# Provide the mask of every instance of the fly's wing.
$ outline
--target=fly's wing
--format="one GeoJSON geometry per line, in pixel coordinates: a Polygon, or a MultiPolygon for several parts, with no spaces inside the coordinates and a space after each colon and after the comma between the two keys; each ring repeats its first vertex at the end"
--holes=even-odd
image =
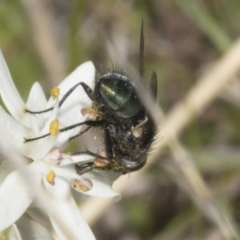
{"type": "MultiPolygon", "coordinates": [[[[144,24],[143,19],[141,24],[140,39],[140,55],[139,68],[140,80],[143,82],[145,78],[144,65],[144,46],[144,24]]],[[[156,100],[157,96],[157,76],[155,71],[153,71],[151,75],[149,86],[151,94],[154,100],[156,100]]]]}
{"type": "Polygon", "coordinates": [[[143,81],[144,81],[144,74],[145,76],[144,69],[144,26],[143,19],[141,25],[140,40],[140,55],[139,68],[140,80],[143,81]]]}
{"type": "Polygon", "coordinates": [[[151,75],[150,81],[149,84],[150,92],[154,100],[156,101],[157,95],[157,75],[155,71],[153,71],[151,75]]]}

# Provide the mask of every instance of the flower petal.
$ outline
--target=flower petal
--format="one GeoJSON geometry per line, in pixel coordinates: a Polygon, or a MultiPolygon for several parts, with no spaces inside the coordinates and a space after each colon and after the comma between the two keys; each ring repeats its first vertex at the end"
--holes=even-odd
{"type": "Polygon", "coordinates": [[[36,128],[36,123],[35,116],[31,115],[32,114],[28,114],[24,113],[25,105],[16,88],[9,71],[1,51],[0,52],[0,93],[3,101],[8,110],[14,118],[23,123],[26,127],[36,128]]]}
{"type": "MultiPolygon", "coordinates": [[[[80,109],[85,106],[90,106],[92,102],[89,98],[86,93],[83,89],[82,86],[78,86],[69,96],[65,101],[61,107],[59,113],[63,124],[68,125],[71,120],[72,122],[72,118],[76,118],[76,114],[80,114],[80,109]]],[[[95,77],[95,68],[92,62],[85,62],[85,63],[81,65],[73,72],[59,85],[60,91],[61,96],[62,96],[71,88],[78,83],[83,82],[93,89],[94,85],[95,77]]]]}
{"type": "Polygon", "coordinates": [[[56,176],[60,176],[64,178],[67,181],[72,181],[72,179],[76,179],[80,180],[84,179],[81,176],[76,173],[75,166],[73,165],[69,165],[63,168],[57,166],[51,165],[49,165],[41,161],[39,161],[34,163],[33,163],[38,171],[39,172],[45,175],[46,175],[51,171],[53,171],[56,176]]]}
{"type": "MultiPolygon", "coordinates": [[[[44,93],[42,88],[38,82],[36,82],[32,87],[26,104],[27,108],[33,111],[38,111],[42,110],[46,107],[47,101],[44,93]]],[[[40,129],[43,127],[44,123],[43,119],[44,115],[42,114],[36,114],[35,116],[38,122],[38,125],[40,129]]],[[[34,133],[37,135],[39,134],[39,131],[34,133]]]]}
{"type": "MultiPolygon", "coordinates": [[[[3,160],[0,160],[0,186],[9,173],[13,171],[12,166],[10,161],[4,159],[5,160],[1,159],[3,160]]],[[[3,158],[3,156],[0,157],[3,158]]]]}
{"type": "MultiPolygon", "coordinates": [[[[86,117],[83,117],[81,113],[81,109],[87,106],[91,106],[92,101],[89,98],[83,89],[82,86],[78,86],[69,96],[62,105],[59,109],[59,120],[62,127],[65,127],[76,123],[85,121],[86,117]]],[[[75,85],[80,82],[86,83],[89,87],[93,89],[95,77],[95,70],[94,65],[90,62],[86,62],[78,67],[75,71],[70,74],[59,86],[60,90],[60,96],[64,96],[67,91],[75,85]]],[[[73,136],[79,133],[81,127],[78,127],[60,134],[58,141],[60,146],[64,142],[66,142],[69,138],[69,137],[73,136]]],[[[50,99],[47,106],[53,106],[53,101],[54,100],[50,99]]]]}
{"type": "Polygon", "coordinates": [[[35,82],[32,87],[30,91],[28,99],[26,105],[30,110],[37,111],[43,110],[44,107],[46,107],[47,101],[45,95],[41,86],[38,82],[35,82]]]}
{"type": "Polygon", "coordinates": [[[19,122],[14,119],[2,109],[1,105],[0,108],[0,132],[1,138],[5,140],[0,142],[0,151],[5,151],[5,147],[1,148],[1,145],[7,144],[14,150],[26,156],[28,156],[32,149],[35,144],[36,143],[32,142],[27,144],[24,143],[24,137],[28,138],[33,137],[35,136],[34,132],[30,129],[24,126],[19,122]]]}
{"type": "Polygon", "coordinates": [[[25,105],[16,88],[8,68],[1,51],[0,52],[0,91],[2,99],[4,102],[9,111],[15,118],[19,120],[21,118],[23,109],[24,109],[25,105]]]}
{"type": "Polygon", "coordinates": [[[91,156],[88,154],[81,154],[73,156],[72,156],[68,154],[62,154],[63,158],[60,163],[59,165],[62,166],[70,165],[72,164],[81,163],[81,164],[83,163],[92,161],[95,157],[91,156]]]}
{"type": "Polygon", "coordinates": [[[0,209],[0,216],[5,216],[0,218],[0,231],[4,230],[5,229],[11,225],[24,213],[27,208],[31,203],[33,199],[33,194],[30,187],[29,186],[26,181],[23,177],[26,172],[24,171],[15,171],[10,174],[7,177],[1,185],[0,188],[0,200],[1,204],[0,209]]]}
{"type": "Polygon", "coordinates": [[[60,239],[64,240],[73,239],[78,240],[91,240],[95,238],[91,230],[80,213],[79,209],[74,200],[71,194],[71,190],[68,183],[61,178],[57,177],[55,179],[55,185],[49,184],[44,178],[44,184],[47,191],[49,195],[49,199],[48,203],[49,209],[48,213],[54,229],[60,239]]]}
{"type": "Polygon", "coordinates": [[[90,179],[93,185],[93,187],[88,191],[83,193],[90,196],[106,198],[114,198],[117,202],[117,200],[121,199],[121,194],[118,193],[113,190],[111,186],[112,186],[113,180],[120,176],[121,174],[118,173],[113,171],[104,171],[102,170],[98,172],[87,172],[80,176],[83,178],[90,179]]]}
{"type": "Polygon", "coordinates": [[[22,240],[21,234],[20,234],[19,230],[15,224],[13,224],[10,229],[8,238],[10,239],[8,240],[22,240]]]}
{"type": "MultiPolygon", "coordinates": [[[[58,134],[54,136],[48,136],[32,142],[36,144],[35,148],[33,148],[31,154],[30,152],[29,156],[36,161],[42,160],[47,154],[56,144],[57,139],[59,134],[58,134]]],[[[49,119],[46,121],[44,126],[40,133],[40,135],[48,134],[49,132],[50,126],[52,122],[53,121],[57,119],[58,110],[58,106],[59,104],[57,99],[55,102],[55,104],[54,108],[51,112],[49,119]]],[[[26,145],[30,143],[28,142],[27,142],[26,145]]]]}
{"type": "Polygon", "coordinates": [[[53,240],[53,238],[46,228],[45,228],[41,225],[35,221],[33,221],[30,217],[25,214],[16,222],[16,223],[23,239],[32,240],[42,239],[47,240],[53,240]]]}

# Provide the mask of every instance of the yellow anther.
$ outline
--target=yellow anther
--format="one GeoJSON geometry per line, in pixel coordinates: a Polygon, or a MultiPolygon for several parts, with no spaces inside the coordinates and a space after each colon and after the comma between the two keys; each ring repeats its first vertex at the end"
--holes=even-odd
{"type": "Polygon", "coordinates": [[[59,96],[60,92],[60,89],[57,87],[55,87],[51,89],[50,92],[53,99],[54,99],[59,96]]]}
{"type": "Polygon", "coordinates": [[[55,183],[54,181],[55,177],[55,174],[53,170],[51,170],[47,173],[46,180],[52,185],[56,184],[55,183]]]}
{"type": "Polygon", "coordinates": [[[94,134],[93,140],[97,140],[97,136],[95,135],[94,134]]]}
{"type": "Polygon", "coordinates": [[[58,120],[55,120],[51,122],[49,131],[51,136],[56,136],[58,133],[59,129],[59,125],[58,120]]]}

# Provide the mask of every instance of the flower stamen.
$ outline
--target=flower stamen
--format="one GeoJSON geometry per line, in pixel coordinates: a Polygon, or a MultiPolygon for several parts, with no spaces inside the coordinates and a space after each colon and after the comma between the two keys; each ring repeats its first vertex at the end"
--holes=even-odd
{"type": "Polygon", "coordinates": [[[56,87],[55,87],[51,89],[50,92],[51,95],[53,99],[57,98],[59,96],[60,92],[60,88],[56,87]]]}
{"type": "Polygon", "coordinates": [[[59,125],[58,120],[53,120],[55,121],[52,121],[50,125],[49,132],[51,136],[56,136],[58,134],[59,130],[59,125]]]}
{"type": "Polygon", "coordinates": [[[55,183],[54,181],[55,177],[55,172],[52,170],[50,170],[47,174],[46,178],[47,182],[48,182],[52,185],[56,184],[55,183]]]}

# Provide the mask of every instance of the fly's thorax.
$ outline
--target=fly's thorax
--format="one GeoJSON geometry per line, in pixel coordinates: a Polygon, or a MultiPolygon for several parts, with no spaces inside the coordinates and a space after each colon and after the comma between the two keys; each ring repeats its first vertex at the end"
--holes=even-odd
{"type": "Polygon", "coordinates": [[[97,104],[101,105],[100,108],[105,108],[105,111],[108,111],[108,113],[120,118],[126,119],[131,118],[138,116],[143,109],[143,106],[136,92],[134,83],[127,77],[118,73],[109,73],[100,77],[97,83],[95,88],[95,92],[97,97],[97,104]]]}

